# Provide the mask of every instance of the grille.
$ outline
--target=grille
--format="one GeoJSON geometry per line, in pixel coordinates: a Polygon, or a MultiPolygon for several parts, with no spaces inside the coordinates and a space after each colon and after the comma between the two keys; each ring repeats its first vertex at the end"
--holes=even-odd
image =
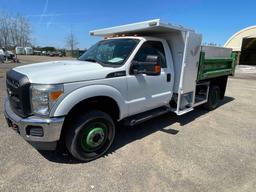
{"type": "Polygon", "coordinates": [[[18,87],[19,89],[19,85],[20,86],[18,81],[11,79],[6,79],[7,83],[8,84],[13,87],[17,89],[18,87]]]}
{"type": "Polygon", "coordinates": [[[18,115],[22,117],[26,117],[30,115],[31,115],[30,101],[29,94],[29,90],[30,84],[28,78],[24,75],[15,71],[16,70],[11,70],[7,72],[6,79],[6,84],[8,97],[10,104],[10,106],[14,112],[18,115]]]}

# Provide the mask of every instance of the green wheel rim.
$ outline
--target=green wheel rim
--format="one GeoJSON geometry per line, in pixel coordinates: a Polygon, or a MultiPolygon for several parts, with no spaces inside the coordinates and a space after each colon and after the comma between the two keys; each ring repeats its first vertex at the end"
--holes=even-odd
{"type": "Polygon", "coordinates": [[[91,124],[88,128],[86,128],[82,135],[81,144],[83,150],[92,152],[97,150],[103,146],[105,142],[107,137],[106,132],[107,128],[105,124],[99,122],[91,124]]]}

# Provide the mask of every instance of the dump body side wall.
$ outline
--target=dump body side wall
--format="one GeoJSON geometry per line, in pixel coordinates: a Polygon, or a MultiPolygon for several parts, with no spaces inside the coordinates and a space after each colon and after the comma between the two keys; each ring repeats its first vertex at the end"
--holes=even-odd
{"type": "Polygon", "coordinates": [[[208,79],[219,77],[223,76],[234,75],[236,60],[236,54],[232,53],[230,57],[231,58],[213,58],[215,59],[207,58],[206,60],[204,52],[201,52],[199,62],[198,74],[197,79],[198,81],[208,79]]]}

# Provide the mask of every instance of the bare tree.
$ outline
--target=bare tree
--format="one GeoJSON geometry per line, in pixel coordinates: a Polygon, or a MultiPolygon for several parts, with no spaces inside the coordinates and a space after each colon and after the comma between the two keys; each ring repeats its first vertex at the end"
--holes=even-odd
{"type": "Polygon", "coordinates": [[[1,45],[2,47],[6,47],[8,46],[9,36],[9,15],[5,14],[2,14],[0,18],[0,29],[1,45]]]}
{"type": "Polygon", "coordinates": [[[79,44],[75,36],[72,31],[72,29],[69,35],[68,35],[66,39],[66,43],[67,47],[71,50],[71,55],[74,56],[74,51],[78,44],[79,44]]]}
{"type": "Polygon", "coordinates": [[[18,23],[19,40],[19,44],[24,47],[30,45],[30,40],[31,32],[30,25],[25,17],[21,16],[18,16],[17,18],[18,22],[17,25],[18,23]]]}
{"type": "Polygon", "coordinates": [[[23,47],[31,45],[30,39],[31,33],[31,29],[30,24],[27,19],[26,17],[19,15],[13,17],[6,13],[2,12],[0,14],[0,46],[8,48],[11,47],[19,46],[23,46],[23,47]]]}

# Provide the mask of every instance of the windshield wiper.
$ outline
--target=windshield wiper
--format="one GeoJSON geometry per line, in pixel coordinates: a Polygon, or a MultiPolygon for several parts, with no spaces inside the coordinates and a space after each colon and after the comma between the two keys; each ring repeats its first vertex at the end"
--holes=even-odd
{"type": "Polygon", "coordinates": [[[99,62],[95,59],[88,59],[90,58],[86,59],[83,61],[95,62],[93,63],[97,63],[99,62]]]}
{"type": "Polygon", "coordinates": [[[103,66],[105,64],[103,63],[102,62],[98,60],[93,58],[81,59],[79,58],[78,60],[91,62],[99,64],[103,66]]]}

